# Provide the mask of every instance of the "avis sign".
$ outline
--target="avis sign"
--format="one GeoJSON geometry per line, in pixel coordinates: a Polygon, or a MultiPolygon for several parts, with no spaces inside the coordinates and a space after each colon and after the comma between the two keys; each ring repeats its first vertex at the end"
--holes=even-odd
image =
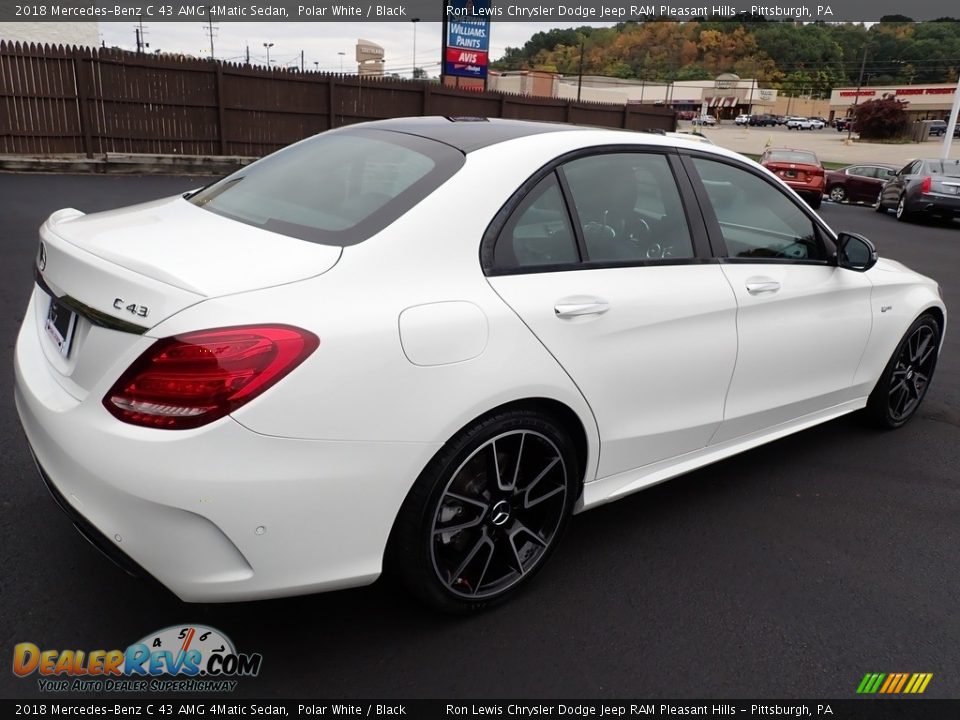
{"type": "Polygon", "coordinates": [[[444,51],[444,71],[445,75],[483,79],[487,77],[490,35],[489,0],[456,0],[448,4],[447,28],[444,51]]]}

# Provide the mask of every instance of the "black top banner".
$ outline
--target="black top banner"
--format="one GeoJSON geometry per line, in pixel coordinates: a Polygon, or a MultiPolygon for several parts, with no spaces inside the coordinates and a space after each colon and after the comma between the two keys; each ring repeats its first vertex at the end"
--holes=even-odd
{"type": "Polygon", "coordinates": [[[103,21],[194,22],[211,18],[217,22],[286,22],[441,21],[448,19],[484,18],[496,22],[541,22],[582,25],[591,23],[660,20],[686,21],[701,18],[725,19],[739,17],[750,20],[849,22],[876,22],[887,16],[923,21],[945,18],[953,6],[940,0],[914,0],[907,5],[900,0],[792,0],[778,4],[762,0],[759,4],[748,4],[734,0],[673,0],[648,4],[631,0],[504,0],[383,0],[377,3],[366,0],[237,0],[192,2],[153,0],[38,0],[31,2],[0,0],[0,21],[60,22],[65,21],[103,21]]]}
{"type": "Polygon", "coordinates": [[[454,720],[458,718],[489,718],[507,720],[580,720],[599,718],[645,718],[649,720],[678,720],[682,718],[828,718],[832,720],[942,720],[960,715],[960,700],[919,699],[765,700],[513,700],[506,699],[462,700],[258,700],[237,699],[197,700],[182,695],[141,700],[123,699],[62,699],[54,697],[37,700],[0,700],[0,709],[5,717],[125,717],[136,716],[161,719],[200,717],[318,718],[349,717],[384,719],[391,718],[412,718],[416,720],[454,720]]]}

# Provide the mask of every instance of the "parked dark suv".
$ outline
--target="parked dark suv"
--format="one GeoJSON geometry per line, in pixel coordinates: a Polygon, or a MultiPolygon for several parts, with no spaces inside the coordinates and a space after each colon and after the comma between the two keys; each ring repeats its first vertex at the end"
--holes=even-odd
{"type": "Polygon", "coordinates": [[[754,126],[777,126],[777,118],[770,114],[751,115],[748,125],[754,126]]]}
{"type": "MultiPolygon", "coordinates": [[[[930,122],[929,131],[929,135],[941,137],[946,134],[947,122],[943,120],[935,120],[930,122]]],[[[956,138],[960,137],[960,121],[955,126],[953,136],[956,138]]]]}
{"type": "MultiPolygon", "coordinates": [[[[838,132],[842,132],[848,130],[853,123],[853,119],[848,117],[844,117],[840,118],[837,118],[835,122],[835,126],[838,132]]],[[[855,130],[855,126],[853,129],[855,130]]]]}

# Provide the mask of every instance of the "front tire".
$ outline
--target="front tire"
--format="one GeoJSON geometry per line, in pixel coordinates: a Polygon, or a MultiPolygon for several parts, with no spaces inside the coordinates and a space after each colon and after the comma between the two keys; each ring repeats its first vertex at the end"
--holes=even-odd
{"type": "Polygon", "coordinates": [[[913,416],[923,400],[936,367],[941,335],[939,325],[931,315],[923,315],[912,324],[897,347],[869,398],[866,412],[875,423],[884,428],[891,429],[901,427],[913,416]]]}
{"type": "Polygon", "coordinates": [[[438,452],[416,481],[400,511],[388,545],[387,567],[414,595],[435,609],[460,615],[500,603],[525,586],[548,560],[566,528],[580,487],[580,469],[573,443],[565,429],[550,416],[536,410],[510,410],[481,419],[461,431],[438,452]]]}
{"type": "Polygon", "coordinates": [[[841,186],[837,185],[832,187],[828,191],[828,195],[831,201],[835,203],[843,203],[846,199],[846,190],[841,186]]]}

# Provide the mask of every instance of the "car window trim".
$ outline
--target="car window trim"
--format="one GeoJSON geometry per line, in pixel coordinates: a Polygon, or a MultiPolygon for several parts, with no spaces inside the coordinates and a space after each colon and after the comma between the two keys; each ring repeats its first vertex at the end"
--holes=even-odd
{"type": "Polygon", "coordinates": [[[482,270],[485,276],[494,276],[627,267],[646,267],[666,265],[717,263],[709,243],[709,235],[702,215],[694,214],[694,209],[699,210],[699,204],[693,194],[686,172],[679,174],[678,148],[670,146],[631,144],[599,145],[576,149],[555,157],[528,177],[496,213],[482,236],[479,255],[482,270]],[[567,183],[562,171],[563,165],[578,159],[600,155],[624,153],[663,155],[674,178],[689,231],[694,254],[692,258],[652,259],[617,261],[590,261],[567,183]],[[575,235],[581,258],[579,262],[571,263],[526,266],[514,268],[498,268],[494,266],[495,246],[510,219],[528,194],[534,190],[543,179],[552,172],[556,173],[575,235]],[[671,163],[671,156],[678,159],[671,163]]]}
{"type": "Polygon", "coordinates": [[[679,150],[679,157],[695,191],[695,196],[701,209],[715,258],[719,263],[788,264],[828,266],[835,264],[832,259],[820,260],[785,258],[737,258],[728,256],[729,251],[722,233],[721,226],[707,194],[706,189],[692,161],[697,158],[723,163],[747,172],[760,179],[782,194],[796,206],[811,222],[818,237],[822,241],[829,252],[829,244],[835,247],[836,237],[826,224],[802,200],[798,202],[772,179],[756,169],[736,159],[684,148],[679,150]]]}
{"type": "Polygon", "coordinates": [[[567,178],[562,165],[558,165],[553,171],[556,178],[573,232],[579,257],[579,265],[589,261],[589,254],[578,212],[572,199],[572,195],[567,178]]]}

